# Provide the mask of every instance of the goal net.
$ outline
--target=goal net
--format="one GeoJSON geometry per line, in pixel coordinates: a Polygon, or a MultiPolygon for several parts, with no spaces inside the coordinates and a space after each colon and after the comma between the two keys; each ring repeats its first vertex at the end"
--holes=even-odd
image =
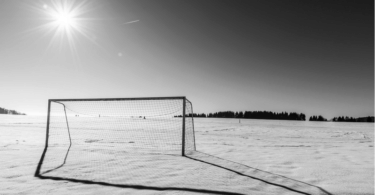
{"type": "Polygon", "coordinates": [[[194,125],[192,115],[192,103],[184,97],[158,97],[154,98],[127,98],[105,99],[55,99],[49,100],[45,149],[36,171],[36,176],[45,174],[62,168],[68,166],[76,167],[86,163],[87,166],[94,166],[102,164],[104,161],[108,163],[117,159],[122,156],[128,156],[136,154],[159,154],[178,155],[183,156],[195,151],[194,125]]]}

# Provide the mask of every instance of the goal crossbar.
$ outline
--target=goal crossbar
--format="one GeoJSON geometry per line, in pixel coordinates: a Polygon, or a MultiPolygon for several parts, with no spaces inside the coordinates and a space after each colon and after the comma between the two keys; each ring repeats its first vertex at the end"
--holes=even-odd
{"type": "Polygon", "coordinates": [[[89,98],[73,99],[75,98],[67,99],[49,99],[48,101],[56,102],[61,101],[105,101],[128,100],[160,100],[175,99],[179,99],[183,100],[187,98],[184,96],[172,96],[170,97],[140,97],[122,98],[89,98]]]}

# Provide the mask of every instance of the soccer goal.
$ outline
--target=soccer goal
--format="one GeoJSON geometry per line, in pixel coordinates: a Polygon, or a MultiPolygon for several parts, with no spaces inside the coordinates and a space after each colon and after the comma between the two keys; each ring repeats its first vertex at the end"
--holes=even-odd
{"type": "Polygon", "coordinates": [[[80,163],[79,158],[91,159],[91,163],[100,162],[94,159],[107,157],[116,158],[116,156],[125,156],[128,154],[163,154],[184,156],[196,150],[195,143],[193,112],[192,103],[184,97],[148,97],[144,98],[120,98],[86,99],[50,99],[48,102],[48,110],[45,147],[35,174],[38,175],[60,168],[68,161],[75,163],[80,163]]]}

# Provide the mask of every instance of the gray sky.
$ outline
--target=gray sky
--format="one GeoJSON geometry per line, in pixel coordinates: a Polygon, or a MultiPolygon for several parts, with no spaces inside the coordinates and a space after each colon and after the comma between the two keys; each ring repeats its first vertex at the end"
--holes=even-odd
{"type": "Polygon", "coordinates": [[[374,2],[370,0],[354,1],[291,1],[287,0],[267,1],[221,1],[197,0],[181,1],[177,0],[89,1],[83,4],[77,0],[71,7],[68,20],[60,18],[53,13],[62,13],[57,9],[62,4],[44,1],[1,0],[0,5],[0,92],[0,106],[29,114],[47,112],[47,99],[59,98],[139,97],[150,96],[185,96],[193,102],[195,112],[262,110],[275,111],[302,112],[308,115],[322,115],[328,118],[340,115],[346,115],[356,117],[374,115],[374,2]]]}

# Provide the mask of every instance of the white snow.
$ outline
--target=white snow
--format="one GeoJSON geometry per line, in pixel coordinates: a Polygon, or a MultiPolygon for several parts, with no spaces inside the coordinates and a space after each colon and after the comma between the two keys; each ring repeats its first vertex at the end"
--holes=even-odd
{"type": "Polygon", "coordinates": [[[220,119],[198,118],[194,119],[196,144],[198,151],[187,158],[170,155],[136,155],[123,152],[120,147],[110,154],[103,151],[84,154],[71,152],[68,158],[80,163],[67,163],[61,169],[57,169],[45,174],[50,179],[41,179],[33,176],[44,148],[46,129],[46,117],[18,116],[0,115],[0,194],[164,194],[269,194],[324,194],[347,195],[374,194],[374,123],[345,123],[242,119],[240,124],[238,119],[220,119]],[[75,180],[52,180],[53,177],[77,179],[75,180]],[[86,184],[81,181],[91,181],[98,184],[86,184]]]}

